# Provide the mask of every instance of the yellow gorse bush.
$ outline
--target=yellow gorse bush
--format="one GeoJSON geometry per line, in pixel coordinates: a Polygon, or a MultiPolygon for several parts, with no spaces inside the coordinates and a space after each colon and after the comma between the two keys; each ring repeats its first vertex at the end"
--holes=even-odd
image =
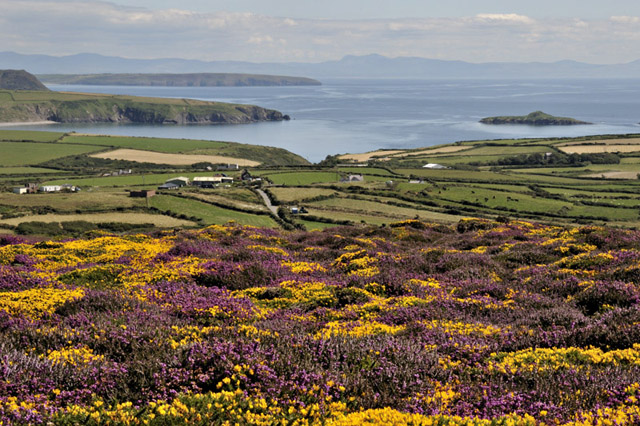
{"type": "Polygon", "coordinates": [[[84,296],[84,291],[80,289],[66,290],[68,289],[44,288],[39,288],[15,292],[0,292],[0,309],[14,315],[21,314],[36,320],[46,314],[51,314],[59,306],[68,301],[80,298],[84,296]]]}

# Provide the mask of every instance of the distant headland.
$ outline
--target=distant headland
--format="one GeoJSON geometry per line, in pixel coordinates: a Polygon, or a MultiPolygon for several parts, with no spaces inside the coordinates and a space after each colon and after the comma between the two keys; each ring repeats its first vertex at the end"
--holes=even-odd
{"type": "Polygon", "coordinates": [[[0,70],[0,89],[15,90],[49,91],[50,90],[33,75],[23,70],[13,70],[9,69],[7,70],[0,70]]]}
{"type": "Polygon", "coordinates": [[[592,123],[581,121],[573,118],[552,116],[541,111],[536,111],[524,116],[503,116],[489,117],[481,119],[479,123],[496,125],[507,124],[519,124],[539,126],[555,126],[578,125],[583,125],[592,124],[592,123]]]}
{"type": "Polygon", "coordinates": [[[25,71],[0,70],[0,123],[30,123],[46,121],[64,123],[132,123],[155,124],[237,124],[267,121],[276,121],[289,120],[289,116],[278,111],[257,106],[185,99],[172,99],[51,91],[34,76],[25,71]]]}
{"type": "Polygon", "coordinates": [[[145,73],[143,74],[49,74],[37,75],[41,80],[47,83],[58,84],[83,85],[109,85],[132,86],[153,86],[186,87],[268,86],[314,86],[321,85],[320,81],[304,77],[280,76],[274,75],[226,73],[207,73],[155,74],[145,73]]]}

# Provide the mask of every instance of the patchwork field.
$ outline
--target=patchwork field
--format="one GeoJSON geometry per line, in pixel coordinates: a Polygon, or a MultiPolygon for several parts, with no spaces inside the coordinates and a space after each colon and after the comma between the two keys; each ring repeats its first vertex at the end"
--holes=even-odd
{"type": "Polygon", "coordinates": [[[606,145],[578,145],[564,146],[558,148],[565,153],[575,154],[574,153],[580,154],[587,153],[621,153],[640,152],[640,144],[608,144],[606,145]]]}
{"type": "Polygon", "coordinates": [[[330,225],[359,224],[387,225],[395,221],[412,218],[449,223],[467,216],[495,218],[500,216],[566,224],[613,224],[631,228],[640,226],[640,156],[634,152],[568,154],[561,150],[585,147],[632,147],[640,139],[637,135],[556,139],[534,139],[464,142],[427,149],[368,152],[367,165],[338,158],[313,166],[296,162],[295,155],[272,148],[213,141],[122,137],[11,131],[5,134],[0,130],[0,144],[8,144],[0,179],[6,194],[12,186],[33,182],[44,184],[67,184],[79,186],[83,191],[77,194],[28,196],[29,201],[0,202],[0,215],[5,219],[34,214],[86,214],[98,211],[132,211],[144,213],[155,208],[170,212],[174,217],[189,218],[201,224],[222,224],[231,219],[249,225],[274,227],[319,229],[330,225]],[[235,183],[208,189],[185,187],[174,193],[166,193],[157,199],[130,201],[127,196],[130,189],[153,189],[174,177],[210,176],[216,173],[224,173],[236,179],[235,183]],[[263,180],[239,182],[241,170],[225,171],[205,170],[204,165],[237,163],[250,169],[250,174],[263,180]],[[280,208],[278,218],[267,215],[268,209],[254,191],[259,186],[270,194],[274,206],[280,208]],[[444,169],[423,168],[426,163],[440,163],[444,169]],[[373,156],[385,152],[385,161],[379,161],[373,156]],[[116,175],[122,170],[132,170],[131,174],[116,175]]]}

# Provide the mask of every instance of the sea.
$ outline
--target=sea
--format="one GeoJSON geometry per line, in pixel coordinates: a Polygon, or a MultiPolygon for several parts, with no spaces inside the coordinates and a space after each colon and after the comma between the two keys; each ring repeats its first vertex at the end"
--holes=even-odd
{"type": "Polygon", "coordinates": [[[86,133],[229,141],[285,148],[315,163],[330,155],[365,152],[378,149],[418,148],[459,141],[513,138],[582,136],[587,135],[640,133],[640,79],[628,80],[593,79],[577,80],[393,80],[334,79],[323,81],[322,86],[276,87],[149,87],[127,86],[50,85],[51,90],[183,98],[252,104],[274,109],[291,116],[291,121],[233,125],[62,124],[15,126],[16,129],[71,131],[86,133]],[[478,122],[482,117],[502,115],[524,115],[539,110],[558,116],[570,117],[593,123],[592,125],[566,126],[484,125],[478,122]]]}

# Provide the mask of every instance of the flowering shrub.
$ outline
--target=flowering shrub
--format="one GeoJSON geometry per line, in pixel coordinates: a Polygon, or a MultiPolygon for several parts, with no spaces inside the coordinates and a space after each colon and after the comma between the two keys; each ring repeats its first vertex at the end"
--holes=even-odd
{"type": "Polygon", "coordinates": [[[32,244],[16,238],[0,238],[0,424],[255,424],[310,425],[403,424],[426,425],[557,425],[640,424],[640,232],[595,227],[566,228],[527,223],[469,219],[455,226],[436,225],[410,220],[386,228],[348,227],[315,232],[289,232],[231,225],[168,234],[116,236],[32,244]]]}

